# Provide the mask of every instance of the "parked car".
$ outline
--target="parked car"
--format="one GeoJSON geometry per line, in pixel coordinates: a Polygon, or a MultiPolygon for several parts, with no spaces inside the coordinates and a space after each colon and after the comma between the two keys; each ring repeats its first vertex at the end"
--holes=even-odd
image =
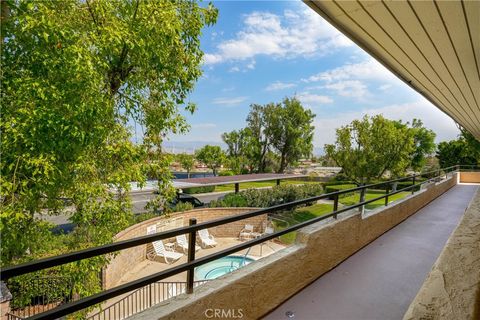
{"type": "Polygon", "coordinates": [[[177,197],[171,202],[171,205],[174,206],[180,202],[193,204],[191,205],[196,208],[199,207],[204,207],[205,205],[206,204],[197,198],[189,194],[179,193],[177,193],[177,197]]]}

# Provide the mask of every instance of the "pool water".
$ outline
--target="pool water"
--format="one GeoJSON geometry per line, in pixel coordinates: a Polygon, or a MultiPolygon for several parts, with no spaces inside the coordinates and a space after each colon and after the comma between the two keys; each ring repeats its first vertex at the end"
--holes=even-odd
{"type": "Polygon", "coordinates": [[[209,280],[214,279],[231,272],[244,266],[255,260],[253,259],[242,256],[227,256],[207,263],[196,268],[195,269],[195,280],[209,280]]]}

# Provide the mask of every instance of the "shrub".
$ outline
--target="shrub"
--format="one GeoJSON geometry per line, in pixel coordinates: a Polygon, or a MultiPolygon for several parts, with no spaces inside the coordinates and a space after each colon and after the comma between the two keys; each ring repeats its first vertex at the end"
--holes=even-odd
{"type": "Polygon", "coordinates": [[[210,202],[210,207],[247,207],[247,201],[243,196],[239,194],[231,193],[232,194],[227,194],[223,199],[219,200],[214,200],[210,202]]]}
{"type": "Polygon", "coordinates": [[[172,212],[181,212],[190,210],[194,209],[193,205],[191,203],[187,202],[179,202],[172,208],[172,212]]]}
{"type": "MultiPolygon", "coordinates": [[[[349,189],[355,188],[358,186],[354,184],[339,184],[337,185],[329,185],[325,187],[325,193],[329,193],[336,192],[349,189]]],[[[355,192],[350,192],[339,195],[340,198],[352,195],[355,192]]],[[[329,197],[332,199],[333,199],[333,197],[329,197]]]]}
{"type": "Polygon", "coordinates": [[[183,193],[190,194],[207,193],[214,192],[215,190],[215,186],[206,186],[202,187],[195,187],[182,189],[183,191],[183,193]]]}
{"type": "Polygon", "coordinates": [[[236,175],[234,171],[230,170],[227,170],[219,172],[219,176],[232,176],[236,175]]]}
{"type": "Polygon", "coordinates": [[[248,189],[235,194],[236,193],[227,194],[222,200],[211,202],[210,206],[219,207],[268,207],[284,203],[316,196],[321,194],[323,190],[321,184],[309,184],[305,185],[282,185],[273,187],[270,189],[248,189]]]}

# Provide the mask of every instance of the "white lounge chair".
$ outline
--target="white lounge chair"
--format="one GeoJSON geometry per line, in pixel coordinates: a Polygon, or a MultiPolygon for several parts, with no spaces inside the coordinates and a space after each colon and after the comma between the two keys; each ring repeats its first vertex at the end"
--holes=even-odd
{"type": "Polygon", "coordinates": [[[150,260],[154,260],[157,256],[163,257],[166,263],[169,264],[174,262],[181,258],[184,254],[176,252],[175,251],[167,250],[161,240],[160,240],[152,242],[153,250],[154,248],[153,252],[148,253],[147,256],[150,260]]]}
{"type": "MultiPolygon", "coordinates": [[[[270,248],[273,252],[275,252],[275,248],[269,243],[273,240],[270,239],[260,244],[260,256],[263,256],[263,246],[265,245],[270,248]]],[[[266,235],[273,234],[275,231],[273,227],[271,226],[265,226],[264,232],[261,236],[266,235]]]]}
{"type": "Polygon", "coordinates": [[[249,224],[246,224],[244,228],[240,231],[239,235],[239,239],[242,240],[255,238],[260,236],[261,234],[254,232],[254,226],[249,224]]]}
{"type": "MultiPolygon", "coordinates": [[[[185,234],[181,234],[181,235],[176,236],[176,245],[182,249],[184,253],[187,253],[188,251],[188,247],[189,247],[186,235],[185,234]]],[[[200,246],[196,245],[195,246],[195,251],[196,251],[200,250],[200,246]]]]}
{"type": "Polygon", "coordinates": [[[200,242],[200,243],[203,248],[214,247],[218,244],[217,243],[212,235],[210,235],[207,229],[202,229],[198,231],[200,242]]]}
{"type": "Polygon", "coordinates": [[[263,235],[273,234],[274,232],[274,228],[270,226],[269,226],[265,227],[265,229],[263,235]]]}

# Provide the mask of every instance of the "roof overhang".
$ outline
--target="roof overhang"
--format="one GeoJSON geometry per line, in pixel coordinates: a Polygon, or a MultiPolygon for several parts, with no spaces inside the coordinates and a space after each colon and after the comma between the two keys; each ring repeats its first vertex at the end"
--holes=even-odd
{"type": "Polygon", "coordinates": [[[361,1],[304,0],[304,2],[400,78],[480,140],[480,1],[361,1]]]}

